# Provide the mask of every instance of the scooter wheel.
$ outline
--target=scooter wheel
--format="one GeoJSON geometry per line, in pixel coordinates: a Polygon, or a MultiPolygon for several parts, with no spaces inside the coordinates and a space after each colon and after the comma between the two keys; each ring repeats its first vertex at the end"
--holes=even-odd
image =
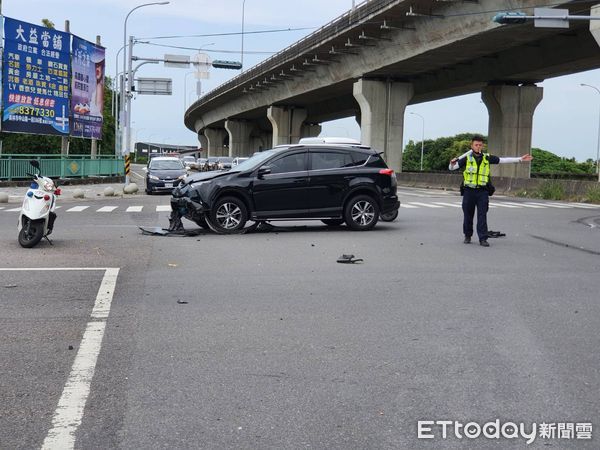
{"type": "Polygon", "coordinates": [[[44,229],[44,221],[27,221],[23,226],[19,233],[18,237],[18,241],[21,246],[25,248],[31,248],[38,244],[43,237],[44,229]]]}

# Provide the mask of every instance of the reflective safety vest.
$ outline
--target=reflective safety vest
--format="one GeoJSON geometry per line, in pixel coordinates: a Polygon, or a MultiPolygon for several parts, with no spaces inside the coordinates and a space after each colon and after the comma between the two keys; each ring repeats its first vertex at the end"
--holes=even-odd
{"type": "Polygon", "coordinates": [[[481,162],[478,166],[475,158],[470,153],[467,157],[467,161],[465,169],[463,173],[464,179],[464,185],[468,187],[475,188],[485,186],[488,184],[490,171],[489,157],[489,153],[484,153],[481,162]]]}

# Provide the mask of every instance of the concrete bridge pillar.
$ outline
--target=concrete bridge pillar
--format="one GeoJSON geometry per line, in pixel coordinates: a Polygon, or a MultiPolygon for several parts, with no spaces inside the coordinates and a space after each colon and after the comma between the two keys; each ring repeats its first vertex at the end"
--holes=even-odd
{"type": "Polygon", "coordinates": [[[301,138],[308,137],[317,137],[320,133],[322,129],[321,125],[319,124],[304,124],[301,128],[300,136],[301,138]]]}
{"type": "MultiPolygon", "coordinates": [[[[590,20],[590,31],[596,41],[599,46],[600,44],[600,20],[590,20]]],[[[595,5],[590,8],[590,16],[600,16],[600,5],[595,5]]]]}
{"type": "Polygon", "coordinates": [[[253,129],[254,123],[242,120],[226,120],[225,124],[225,128],[229,134],[229,157],[246,156],[251,155],[250,135],[253,129]]]}
{"type": "Polygon", "coordinates": [[[307,110],[300,108],[288,107],[270,106],[267,111],[267,116],[272,125],[273,131],[273,139],[272,146],[287,144],[297,144],[301,135],[301,128],[307,116],[307,110]]]}
{"type": "Polygon", "coordinates": [[[202,157],[206,157],[208,153],[208,141],[207,137],[203,134],[198,134],[198,140],[202,151],[201,153],[202,157]]]}
{"type": "MultiPolygon", "coordinates": [[[[489,152],[498,156],[519,156],[531,152],[532,132],[533,117],[535,109],[542,99],[543,95],[543,88],[533,85],[518,86],[510,85],[495,85],[485,87],[482,91],[482,99],[489,112],[488,145],[489,152]]],[[[526,163],[493,166],[492,176],[516,178],[529,178],[531,163],[526,163]]]]}
{"type": "Polygon", "coordinates": [[[224,146],[225,138],[227,133],[225,129],[221,128],[206,128],[204,131],[204,135],[206,136],[208,143],[208,149],[207,156],[224,156],[225,147],[224,146]]]}
{"type": "Polygon", "coordinates": [[[384,157],[389,167],[397,172],[401,172],[402,160],[403,126],[405,109],[413,94],[413,85],[409,83],[361,79],[354,84],[353,93],[360,107],[361,115],[359,122],[361,126],[361,143],[367,145],[384,152],[384,157]]]}

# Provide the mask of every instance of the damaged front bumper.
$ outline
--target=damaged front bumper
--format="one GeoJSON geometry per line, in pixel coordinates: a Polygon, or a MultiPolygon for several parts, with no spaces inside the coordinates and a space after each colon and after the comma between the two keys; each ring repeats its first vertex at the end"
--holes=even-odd
{"type": "Polygon", "coordinates": [[[181,219],[184,217],[198,224],[204,220],[205,214],[208,214],[209,210],[208,205],[200,201],[195,201],[187,197],[171,197],[171,214],[169,218],[169,231],[178,231],[183,230],[183,225],[181,219]]]}

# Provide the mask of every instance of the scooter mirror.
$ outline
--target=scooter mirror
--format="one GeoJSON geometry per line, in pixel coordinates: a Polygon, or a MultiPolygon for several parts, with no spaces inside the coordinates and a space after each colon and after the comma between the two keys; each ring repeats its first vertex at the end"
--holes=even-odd
{"type": "Polygon", "coordinates": [[[39,170],[40,167],[39,162],[40,161],[34,160],[30,160],[30,163],[31,165],[39,170]]]}

